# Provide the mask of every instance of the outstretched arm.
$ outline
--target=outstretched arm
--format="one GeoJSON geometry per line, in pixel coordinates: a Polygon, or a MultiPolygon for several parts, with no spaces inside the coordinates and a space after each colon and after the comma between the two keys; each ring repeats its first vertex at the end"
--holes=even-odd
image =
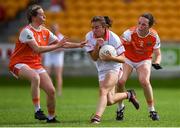
{"type": "Polygon", "coordinates": [[[55,50],[59,48],[62,48],[63,46],[63,44],[64,46],[67,40],[68,39],[64,38],[62,40],[57,43],[53,43],[52,45],[44,46],[39,46],[36,41],[31,41],[27,42],[30,47],[34,50],[34,52],[38,53],[42,53],[51,51],[55,50]]]}
{"type": "Polygon", "coordinates": [[[64,43],[63,48],[80,48],[84,47],[87,43],[87,41],[83,41],[79,43],[69,42],[64,43]]]}

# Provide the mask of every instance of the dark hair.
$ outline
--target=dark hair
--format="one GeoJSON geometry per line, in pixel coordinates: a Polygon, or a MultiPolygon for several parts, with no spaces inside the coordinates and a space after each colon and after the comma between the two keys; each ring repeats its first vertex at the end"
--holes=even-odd
{"type": "Polygon", "coordinates": [[[155,21],[155,20],[152,14],[150,13],[145,13],[143,14],[139,17],[143,17],[149,20],[149,27],[152,27],[154,25],[155,21]]]}
{"type": "Polygon", "coordinates": [[[37,16],[38,12],[37,14],[37,10],[41,9],[43,8],[39,5],[34,4],[34,5],[29,6],[28,10],[27,11],[27,17],[28,23],[31,23],[32,22],[32,18],[33,16],[37,16]]]}
{"type": "Polygon", "coordinates": [[[112,26],[112,20],[107,16],[94,16],[91,21],[92,22],[90,23],[99,21],[102,25],[103,27],[107,27],[108,28],[112,26]]]}

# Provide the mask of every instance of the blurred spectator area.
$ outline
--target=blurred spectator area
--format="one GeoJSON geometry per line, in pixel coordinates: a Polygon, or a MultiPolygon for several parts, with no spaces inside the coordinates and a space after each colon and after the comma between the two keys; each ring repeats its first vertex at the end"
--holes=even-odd
{"type": "Polygon", "coordinates": [[[3,8],[4,12],[5,13],[1,15],[5,15],[3,17],[3,21],[6,21],[11,20],[15,18],[19,11],[24,10],[27,6],[29,2],[29,0],[0,0],[0,7],[3,8]]]}
{"type": "MultiPolygon", "coordinates": [[[[48,10],[45,11],[47,19],[46,25],[49,26],[53,23],[58,23],[60,27],[60,31],[65,35],[72,39],[79,40],[83,40],[87,32],[91,30],[91,24],[90,22],[93,16],[100,15],[105,15],[110,17],[113,21],[113,25],[111,29],[119,35],[128,28],[137,24],[138,17],[143,13],[148,12],[152,13],[156,19],[156,23],[154,27],[158,32],[162,41],[165,42],[180,42],[180,21],[179,23],[180,15],[180,0],[150,0],[152,1],[146,0],[132,0],[129,2],[125,2],[125,0],[64,0],[66,5],[66,10],[58,12],[52,12],[48,10]]],[[[18,4],[13,4],[17,1],[13,0],[1,0],[0,1],[6,1],[2,3],[5,4],[9,3],[8,8],[12,8],[15,10],[10,13],[16,12],[18,7],[16,6],[21,6],[21,9],[26,4],[28,0],[18,0],[18,4]],[[15,2],[9,2],[13,1],[15,2]]],[[[7,9],[5,10],[9,11],[12,9],[7,9]]],[[[10,16],[14,14],[6,14],[10,16]]]]}
{"type": "Polygon", "coordinates": [[[121,35],[123,31],[132,26],[136,25],[139,15],[145,12],[151,12],[154,16],[156,20],[156,24],[154,27],[158,32],[160,36],[162,41],[171,41],[176,42],[180,41],[180,21],[179,23],[180,15],[180,0],[151,0],[153,1],[145,0],[131,0],[130,2],[126,2],[123,0],[75,0],[77,1],[71,0],[65,0],[67,8],[65,12],[53,13],[46,11],[47,19],[47,25],[53,22],[58,22],[60,25],[62,33],[73,38],[83,39],[85,35],[91,28],[90,21],[93,16],[98,15],[106,15],[110,17],[113,21],[113,26],[111,29],[119,35],[121,35]]]}

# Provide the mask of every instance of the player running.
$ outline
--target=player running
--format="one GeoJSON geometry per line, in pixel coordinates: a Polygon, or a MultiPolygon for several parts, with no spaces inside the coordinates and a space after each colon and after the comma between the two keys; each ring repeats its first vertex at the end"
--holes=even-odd
{"type": "MultiPolygon", "coordinates": [[[[138,25],[127,30],[123,33],[122,37],[123,43],[125,47],[125,55],[126,59],[124,64],[123,67],[123,74],[118,83],[119,83],[119,92],[123,92],[125,90],[124,87],[127,80],[131,73],[132,73],[133,69],[136,69],[139,81],[143,89],[146,100],[148,107],[149,115],[152,120],[159,120],[159,116],[155,110],[154,103],[153,92],[152,87],[150,81],[151,66],[152,62],[152,54],[156,55],[155,56],[155,59],[153,63],[154,68],[157,69],[161,69],[162,67],[160,66],[161,58],[160,43],[160,39],[157,33],[154,29],[150,28],[153,26],[154,22],[154,18],[151,14],[147,13],[145,13],[140,16],[138,20],[138,25]]],[[[118,106],[117,115],[116,119],[119,120],[123,120],[125,107],[123,103],[121,101],[118,106]]]]}
{"type": "Polygon", "coordinates": [[[92,59],[95,63],[98,71],[99,85],[99,99],[95,115],[92,117],[91,122],[96,124],[100,123],[101,119],[101,118],[106,107],[106,106],[114,104],[120,100],[129,99],[130,103],[131,101],[137,110],[139,108],[139,104],[136,98],[135,99],[135,94],[134,90],[130,90],[126,92],[120,93],[115,93],[115,87],[118,81],[119,77],[121,77],[122,71],[122,63],[124,63],[124,57],[123,52],[124,54],[124,48],[121,42],[119,37],[116,34],[109,30],[109,27],[111,27],[111,20],[107,17],[100,16],[96,16],[92,18],[91,23],[92,27],[92,31],[88,32],[86,36],[86,39],[88,42],[87,46],[85,46],[86,51],[88,52],[92,59]],[[99,57],[99,51],[101,47],[101,46],[106,45],[106,44],[111,45],[116,49],[118,56],[111,56],[111,54],[106,55],[108,56],[103,56],[101,60],[99,57]]]}

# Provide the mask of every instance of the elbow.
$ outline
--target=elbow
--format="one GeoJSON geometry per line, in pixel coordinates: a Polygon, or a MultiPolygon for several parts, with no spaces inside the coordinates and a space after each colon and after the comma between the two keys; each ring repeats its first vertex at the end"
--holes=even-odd
{"type": "Polygon", "coordinates": [[[125,63],[125,57],[123,55],[120,59],[120,63],[125,63]]]}
{"type": "Polygon", "coordinates": [[[99,59],[97,58],[93,58],[92,57],[93,61],[97,61],[99,59]]]}
{"type": "Polygon", "coordinates": [[[122,62],[123,63],[125,63],[125,57],[123,55],[122,62]]]}

